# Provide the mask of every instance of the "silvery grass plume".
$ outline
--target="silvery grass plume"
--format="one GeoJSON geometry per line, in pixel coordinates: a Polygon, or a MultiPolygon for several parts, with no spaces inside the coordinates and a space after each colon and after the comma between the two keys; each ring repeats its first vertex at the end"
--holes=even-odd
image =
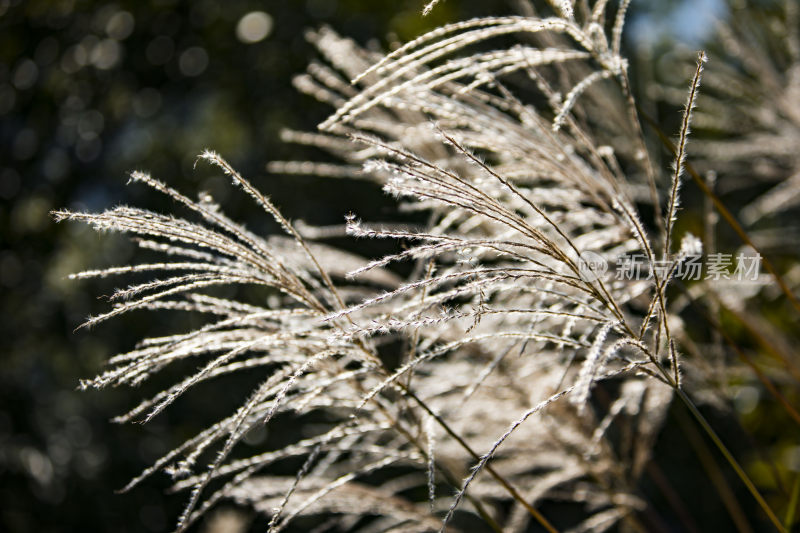
{"type": "MultiPolygon", "coordinates": [[[[736,214],[759,251],[766,256],[790,254],[800,239],[795,222],[800,198],[800,162],[796,148],[800,140],[800,111],[797,104],[800,93],[800,11],[797,2],[780,0],[767,9],[756,2],[730,2],[727,20],[718,22],[710,43],[716,60],[711,63],[711,74],[699,101],[700,108],[693,118],[698,134],[695,144],[696,163],[709,187],[723,198],[739,194],[750,198],[736,214]]],[[[718,284],[719,297],[728,305],[744,311],[746,303],[766,289],[768,298],[774,298],[775,284],[718,284]]],[[[719,216],[708,207],[705,219],[707,253],[717,252],[715,232],[719,216]]],[[[665,82],[652,87],[654,92],[670,103],[678,102],[683,97],[683,89],[665,82]]],[[[784,276],[794,293],[800,285],[800,271],[796,267],[784,276]]],[[[710,287],[697,287],[697,291],[707,292],[710,287]]],[[[752,254],[756,252],[751,248],[743,251],[752,254]]],[[[686,55],[676,54],[682,62],[686,55]]],[[[796,253],[790,259],[796,263],[796,253]]]]}
{"type": "MultiPolygon", "coordinates": [[[[275,483],[286,488],[286,500],[305,474],[313,478],[316,490],[302,489],[293,502],[274,506],[270,527],[278,531],[295,515],[318,508],[318,501],[327,494],[356,489],[350,481],[387,465],[421,462],[425,447],[408,448],[417,438],[409,434],[403,443],[393,442],[405,432],[400,421],[401,407],[378,398],[366,404],[361,398],[382,379],[381,364],[370,345],[335,332],[342,329],[341,321],[326,319],[331,313],[343,308],[353,295],[332,285],[335,269],[322,269],[318,260],[345,266],[352,258],[343,253],[307,243],[270,202],[215,154],[207,151],[202,158],[220,167],[294,238],[262,239],[224,216],[207,196],[196,202],[143,173],[134,173],[131,178],[164,193],[200,218],[200,223],[123,206],[98,214],[58,212],[55,217],[86,222],[98,229],[132,234],[140,247],[165,253],[165,262],[76,273],[75,278],[98,277],[134,272],[164,274],[157,280],[120,290],[110,298],[119,302],[112,311],[87,320],[87,327],[134,309],[167,309],[200,313],[212,318],[205,326],[187,333],[143,340],[135,350],[111,358],[112,369],[81,385],[85,387],[139,385],[161,369],[188,359],[205,361],[200,370],[120,416],[117,421],[151,420],[194,385],[234,372],[262,373],[264,380],[235,412],[166,455],[129,484],[131,488],[153,473],[163,469],[176,479],[176,487],[191,490],[191,498],[177,528],[182,531],[220,498],[236,498],[235,490],[251,475],[279,461],[306,456],[306,463],[296,480],[275,479],[275,483]],[[296,416],[315,412],[331,412],[341,420],[321,433],[258,456],[225,462],[231,451],[248,431],[288,412],[296,416]],[[271,298],[269,308],[207,295],[204,290],[212,286],[242,284],[272,289],[281,295],[271,298]],[[229,482],[202,499],[207,486],[220,477],[229,482]],[[213,449],[217,452],[209,468],[203,466],[213,449]],[[348,416],[358,410],[358,420],[348,416]]],[[[387,523],[400,522],[422,528],[430,518],[410,505],[406,509],[386,505],[387,523]]],[[[377,284],[392,286],[397,282],[390,273],[369,277],[377,284]]],[[[392,498],[376,488],[362,487],[376,502],[392,498]]]]}
{"type": "MultiPolygon", "coordinates": [[[[656,257],[630,197],[640,190],[625,177],[612,146],[600,146],[591,130],[582,128],[571,115],[581,96],[594,81],[623,75],[621,57],[606,57],[607,69],[585,74],[591,54],[608,53],[609,44],[575,54],[573,48],[520,48],[480,53],[466,58],[442,59],[463,48],[508,32],[544,33],[550,42],[557,42],[560,31],[580,36],[580,26],[565,26],[564,20],[516,19],[482,19],[445,27],[405,45],[363,73],[353,52],[330,57],[335,66],[362,87],[320,128],[332,134],[317,146],[338,149],[331,139],[347,135],[365,147],[348,155],[353,162],[365,159],[365,174],[383,183],[387,191],[409,201],[407,209],[425,209],[439,214],[424,233],[365,226],[352,217],[347,228],[354,236],[408,240],[408,250],[370,263],[353,275],[400,260],[416,260],[425,276],[336,315],[354,317],[357,324],[374,323],[354,330],[367,335],[403,334],[418,342],[448,342],[460,351],[466,343],[488,342],[497,347],[464,389],[467,399],[477,390],[490,390],[484,379],[504,373],[512,354],[536,353],[529,370],[513,369],[506,380],[513,384],[520,375],[543,376],[551,364],[561,375],[548,387],[557,398],[571,393],[580,417],[592,383],[611,364],[611,373],[636,369],[677,385],[680,378],[675,350],[664,322],[666,278],[642,283],[615,283],[580,272],[580,258],[589,252],[612,260],[620,253],[638,251],[656,257]],[[541,112],[520,102],[503,81],[522,71],[553,106],[541,112]],[[576,83],[562,99],[549,84],[549,73],[536,71],[555,64],[568,77],[577,61],[576,83]],[[633,300],[643,296],[651,302],[635,334],[628,322],[633,300]],[[665,378],[657,373],[662,368],[657,350],[672,360],[672,374],[665,378]],[[476,66],[476,60],[508,56],[504,63],[476,66]],[[644,346],[641,339],[650,334],[656,350],[644,346]],[[572,361],[583,359],[580,370],[570,375],[572,361]]],[[[446,519],[501,445],[544,405],[524,393],[521,418],[488,447],[451,506],[446,519]]],[[[681,138],[682,153],[675,166],[665,226],[671,230],[677,208],[689,120],[704,60],[701,56],[691,88],[681,138]]],[[[350,92],[337,95],[338,83],[329,83],[314,70],[300,82],[329,101],[344,102],[350,92]]],[[[412,345],[409,362],[394,374],[398,380],[428,363],[428,353],[417,356],[412,345]]],[[[337,39],[321,49],[353,50],[354,45],[327,32],[311,36],[319,41],[337,39]]],[[[564,470],[556,486],[584,477],[586,469],[564,470]]],[[[635,151],[630,158],[642,164],[645,189],[648,171],[645,153],[635,151]]],[[[534,464],[517,461],[519,477],[536,469],[534,464]]],[[[453,401],[450,418],[457,420],[466,404],[453,401]]],[[[272,170],[303,170],[288,164],[273,164],[272,170]]],[[[552,439],[519,439],[524,442],[546,442],[553,451],[552,439]]],[[[454,368],[451,358],[439,363],[446,369],[454,368]]],[[[589,38],[574,37],[591,49],[589,38]]],[[[616,509],[616,519],[631,511],[616,509]]],[[[514,456],[541,457],[538,452],[514,456]]],[[[664,250],[672,243],[668,232],[664,250]]]]}
{"type": "MultiPolygon", "coordinates": [[[[800,7],[793,0],[776,2],[773,10],[768,11],[752,3],[737,6],[729,20],[717,26],[717,40],[723,59],[713,77],[718,81],[707,95],[710,110],[726,106],[729,111],[716,120],[705,120],[704,129],[716,139],[699,143],[698,152],[709,168],[715,162],[718,169],[709,176],[720,194],[749,194],[750,198],[737,214],[761,254],[770,257],[783,257],[786,263],[794,266],[784,274],[786,284],[794,295],[800,290],[800,269],[795,251],[800,243],[800,229],[797,225],[800,203],[800,157],[797,150],[800,140],[800,7]]],[[[758,295],[768,300],[776,298],[775,284],[739,284],[718,293],[724,304],[737,310],[771,337],[776,333],[770,325],[748,313],[746,303],[758,295]]],[[[707,225],[713,230],[716,220],[711,219],[707,225]]]]}
{"type": "MultiPolygon", "coordinates": [[[[696,353],[703,352],[709,357],[689,359],[687,373],[695,377],[696,397],[728,410],[738,389],[717,378],[725,374],[742,376],[740,385],[787,391],[800,385],[800,368],[789,336],[757,312],[758,306],[772,305],[780,295],[778,284],[771,282],[765,261],[775,257],[790,268],[782,273],[789,294],[796,294],[800,285],[800,270],[796,251],[800,236],[796,224],[800,199],[800,158],[796,149],[800,141],[800,6],[793,0],[780,0],[767,6],[757,2],[729,2],[728,18],[718,22],[709,43],[713,57],[693,121],[696,131],[694,145],[695,163],[708,187],[723,199],[741,197],[749,198],[734,215],[753,244],[731,250],[717,245],[720,218],[711,201],[705,200],[704,239],[707,254],[732,251],[732,275],[739,255],[758,258],[760,277],[723,279],[693,284],[673,309],[699,301],[714,321],[722,312],[730,316],[761,343],[772,356],[759,375],[753,373],[747,360],[725,347],[723,337],[717,332],[697,342],[681,334],[681,344],[696,353]]],[[[674,103],[684,97],[682,88],[666,82],[651,88],[667,102],[674,103]]],[[[677,53],[675,57],[685,61],[687,54],[677,53]]]]}
{"type": "MultiPolygon", "coordinates": [[[[720,193],[759,187],[764,191],[744,206],[739,215],[743,223],[752,228],[761,221],[792,213],[800,203],[800,159],[796,149],[800,140],[800,110],[797,104],[800,98],[800,8],[794,0],[775,1],[774,9],[768,10],[754,2],[731,2],[728,20],[718,23],[711,44],[716,59],[712,62],[709,82],[699,100],[701,108],[695,116],[695,126],[704,137],[697,141],[695,150],[703,168],[716,171],[720,193]]],[[[786,240],[774,240],[779,236],[769,232],[753,234],[760,245],[779,247],[786,245],[786,240]]],[[[681,99],[681,87],[661,87],[666,99],[673,102],[681,99]]],[[[782,227],[780,233],[786,239],[786,228],[782,227]]]]}
{"type": "Polygon", "coordinates": [[[152,271],[156,280],[117,291],[113,310],[88,320],[89,326],[134,309],[167,309],[205,314],[207,324],[189,332],[144,340],[132,351],[111,358],[112,368],[83,386],[139,385],[162,369],[182,361],[201,362],[200,370],[132,409],[118,420],[152,419],[194,385],[233,372],[259,373],[263,380],[235,412],[164,456],[128,485],[132,487],[157,471],[166,471],[191,497],[176,529],[183,531],[221,499],[246,503],[269,516],[269,530],[283,530],[296,516],[325,515],[346,531],[445,530],[457,512],[474,515],[496,530],[524,531],[533,520],[552,532],[557,530],[535,507],[543,499],[563,499],[581,504],[582,518],[568,525],[574,531],[601,531],[621,522],[626,529],[645,531],[636,512],[647,506],[635,488],[674,390],[681,393],[680,361],[666,289],[681,259],[695,247],[690,236],[678,246],[674,235],[689,127],[705,56],[698,61],[685,105],[679,156],[665,180],[651,165],[639,127],[619,43],[628,1],[622,1],[609,18],[607,2],[556,2],[554,16],[494,17],[451,24],[421,36],[381,58],[326,29],[308,34],[329,64],[313,63],[297,87],[337,107],[316,133],[285,132],[285,140],[318,146],[342,158],[342,165],[276,161],[271,170],[374,180],[398,198],[402,209],[429,212],[430,224],[421,228],[368,225],[350,215],[343,228],[313,228],[291,224],[267,198],[212,151],[203,154],[280,224],[287,237],[261,238],[225,216],[209,197],[194,201],[143,173],[131,177],[165,194],[196,217],[198,222],[124,206],[98,214],[58,211],[55,218],[87,222],[98,229],[130,233],[141,247],[165,254],[165,261],[80,273],[79,278],[152,271]],[[288,445],[246,458],[231,458],[244,433],[275,418],[323,412],[331,423],[323,430],[288,445]],[[341,231],[359,238],[395,239],[406,245],[400,253],[366,262],[312,241],[341,231]],[[646,279],[618,280],[612,273],[586,267],[588,256],[612,264],[624,253],[644,254],[650,266],[667,262],[646,279]],[[258,285],[278,295],[260,306],[209,295],[211,286],[258,285]],[[275,476],[271,466],[299,458],[304,462],[295,477],[275,476]],[[388,366],[383,346],[401,340],[406,354],[398,365],[388,366]],[[390,271],[396,262],[413,262],[415,274],[401,282],[390,271]],[[642,223],[637,206],[651,201],[657,219],[642,223]],[[602,380],[615,383],[597,399],[591,391],[602,380]],[[632,437],[622,443],[607,436],[612,427],[632,437]],[[386,468],[400,465],[412,473],[396,478],[386,468]],[[518,46],[502,45],[511,34],[521,37],[518,46]],[[428,503],[411,495],[424,486],[428,503]],[[659,182],[671,183],[659,196],[659,182]]]}

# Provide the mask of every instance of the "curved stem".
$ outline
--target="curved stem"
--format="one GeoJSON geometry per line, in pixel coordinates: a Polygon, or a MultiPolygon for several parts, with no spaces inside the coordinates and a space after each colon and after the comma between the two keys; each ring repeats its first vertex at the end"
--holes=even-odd
{"type": "Polygon", "coordinates": [[[690,411],[693,416],[722,454],[731,466],[775,527],[777,531],[784,533],[788,533],[774,512],[760,493],[750,478],[707,421],[688,397],[681,389],[675,388],[676,393],[690,411]]]}
{"type": "Polygon", "coordinates": [[[682,389],[673,379],[669,372],[660,365],[656,365],[657,369],[663,376],[689,410],[697,422],[703,429],[731,466],[775,527],[781,533],[789,533],[783,526],[775,513],[770,507],[753,482],[745,471],[717,434],[709,423],[682,389]]]}

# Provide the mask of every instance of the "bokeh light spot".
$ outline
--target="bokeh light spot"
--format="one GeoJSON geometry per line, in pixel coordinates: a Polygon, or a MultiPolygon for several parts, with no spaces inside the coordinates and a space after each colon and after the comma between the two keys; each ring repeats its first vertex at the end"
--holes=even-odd
{"type": "Polygon", "coordinates": [[[113,68],[119,60],[121,55],[121,48],[118,42],[112,39],[105,39],[92,48],[91,59],[92,64],[99,69],[106,70],[113,68]]]}
{"type": "Polygon", "coordinates": [[[252,44],[260,41],[266,38],[273,28],[273,20],[271,16],[265,12],[261,11],[254,11],[246,14],[238,21],[236,28],[236,36],[242,42],[248,44],[252,44]]]}
{"type": "Polygon", "coordinates": [[[28,89],[34,85],[38,77],[39,71],[35,63],[31,60],[26,58],[19,63],[15,69],[12,80],[15,87],[20,90],[28,89]]]}
{"type": "Polygon", "coordinates": [[[179,67],[182,74],[192,77],[200,75],[207,68],[209,60],[207,52],[201,47],[194,46],[189,48],[182,53],[179,59],[179,67]]]}
{"type": "Polygon", "coordinates": [[[105,31],[110,38],[120,41],[130,36],[133,31],[135,23],[133,15],[126,11],[119,11],[110,17],[105,27],[105,31]]]}

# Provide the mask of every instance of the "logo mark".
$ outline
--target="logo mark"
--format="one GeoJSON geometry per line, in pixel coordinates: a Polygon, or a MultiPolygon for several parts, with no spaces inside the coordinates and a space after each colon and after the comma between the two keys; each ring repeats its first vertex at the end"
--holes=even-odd
{"type": "Polygon", "coordinates": [[[608,270],[609,266],[607,261],[600,254],[590,251],[586,251],[580,254],[578,261],[578,266],[579,272],[583,279],[590,282],[595,281],[604,275],[608,270]]]}

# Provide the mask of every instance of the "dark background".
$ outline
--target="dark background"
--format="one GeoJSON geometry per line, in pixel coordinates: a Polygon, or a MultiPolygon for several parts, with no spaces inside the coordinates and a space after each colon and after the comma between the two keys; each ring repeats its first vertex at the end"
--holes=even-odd
{"type": "MultiPolygon", "coordinates": [[[[0,369],[0,532],[85,531],[145,532],[170,530],[186,498],[164,494],[166,481],[158,476],[125,496],[113,493],[152,461],[220,415],[242,396],[235,387],[187,397],[148,425],[113,425],[108,420],[133,405],[142,391],[120,390],[77,393],[78,379],[96,375],[110,354],[128,350],[145,332],[175,330],[169,315],[143,314],[112,321],[92,331],[73,331],[88,315],[102,311],[108,304],[95,296],[110,293],[115,281],[79,282],[64,279],[69,272],[128,262],[133,250],[122,238],[97,234],[80,225],[54,224],[47,213],[57,208],[98,211],[122,203],[167,209],[170,205],[140,186],[125,187],[127,173],[137,168],[194,196],[197,190],[209,190],[229,214],[257,230],[270,231],[261,213],[213,169],[195,163],[195,156],[207,146],[219,152],[281,206],[289,217],[317,224],[341,223],[344,213],[354,210],[367,221],[390,217],[392,201],[364,183],[269,175],[264,168],[268,160],[325,157],[314,151],[285,146],[278,141],[280,128],[313,129],[330,109],[293,89],[290,79],[318,55],[304,39],[304,29],[325,24],[367,46],[384,47],[389,39],[407,40],[441,23],[473,16],[512,12],[512,1],[446,0],[427,19],[420,16],[423,0],[253,0],[199,1],[0,0],[0,266],[2,362],[0,369]],[[237,22],[250,11],[266,11],[274,24],[265,40],[248,45],[237,38],[237,22]]],[[[676,19],[662,18],[673,2],[652,3],[640,2],[632,12],[637,35],[651,36],[658,30],[697,40],[697,30],[676,19]]],[[[248,521],[248,515],[218,515],[199,529],[220,532],[223,519],[248,521]]],[[[684,459],[686,473],[698,470],[691,457],[684,459]]],[[[719,502],[691,502],[713,510],[719,502]]]]}

